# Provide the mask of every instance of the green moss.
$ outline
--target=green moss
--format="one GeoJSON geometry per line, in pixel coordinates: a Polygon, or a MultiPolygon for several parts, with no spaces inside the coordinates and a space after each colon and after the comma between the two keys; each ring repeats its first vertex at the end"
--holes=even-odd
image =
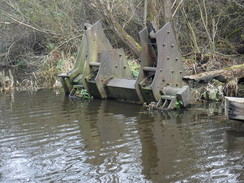
{"type": "Polygon", "coordinates": [[[140,44],[136,42],[137,48],[140,52],[142,49],[141,45],[140,44]]]}
{"type": "Polygon", "coordinates": [[[142,49],[141,45],[134,40],[132,36],[131,38],[131,36],[127,34],[126,37],[126,38],[131,40],[135,43],[138,50],[139,51],[143,50],[142,49]]]}
{"type": "Polygon", "coordinates": [[[244,64],[240,64],[242,65],[235,65],[230,67],[222,68],[225,70],[240,69],[242,69],[243,68],[244,70],[244,64]]]}
{"type": "Polygon", "coordinates": [[[130,61],[128,62],[132,73],[133,77],[136,77],[134,78],[138,77],[140,68],[140,65],[135,61],[130,61]]]}

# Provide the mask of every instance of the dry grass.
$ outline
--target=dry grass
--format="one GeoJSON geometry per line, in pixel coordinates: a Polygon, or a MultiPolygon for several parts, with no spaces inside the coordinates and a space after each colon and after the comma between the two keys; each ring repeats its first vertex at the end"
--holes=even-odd
{"type": "MultiPolygon", "coordinates": [[[[237,64],[234,59],[230,59],[224,55],[237,55],[237,49],[243,48],[244,35],[243,31],[244,24],[243,20],[244,14],[242,0],[226,1],[175,0],[171,2],[171,6],[167,8],[165,3],[170,1],[153,0],[149,1],[133,0],[121,0],[117,1],[111,0],[92,0],[82,1],[78,0],[66,1],[47,1],[33,0],[29,1],[9,0],[2,0],[0,8],[0,66],[8,66],[20,68],[26,72],[26,78],[18,80],[14,83],[27,87],[30,85],[34,87],[52,87],[57,81],[57,73],[62,72],[66,72],[72,68],[83,32],[83,23],[95,23],[98,19],[102,19],[105,32],[114,47],[123,47],[128,54],[135,60],[139,58],[138,55],[140,49],[138,33],[145,25],[146,20],[150,20],[159,28],[163,26],[168,18],[173,22],[180,49],[183,55],[187,55],[185,63],[190,73],[193,74],[216,69],[233,64],[237,64]]],[[[132,63],[132,70],[137,70],[132,63]]]]}

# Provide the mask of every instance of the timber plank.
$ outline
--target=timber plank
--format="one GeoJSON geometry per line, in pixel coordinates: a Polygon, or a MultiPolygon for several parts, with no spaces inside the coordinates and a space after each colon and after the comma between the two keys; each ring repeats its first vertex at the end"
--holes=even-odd
{"type": "Polygon", "coordinates": [[[244,98],[232,97],[225,97],[225,114],[229,119],[244,120],[244,98]]]}

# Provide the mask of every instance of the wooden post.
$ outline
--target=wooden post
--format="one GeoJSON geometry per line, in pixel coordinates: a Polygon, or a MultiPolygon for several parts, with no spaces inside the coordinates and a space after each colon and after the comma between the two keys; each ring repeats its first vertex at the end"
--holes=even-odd
{"type": "Polygon", "coordinates": [[[244,98],[230,97],[225,97],[225,114],[229,119],[244,120],[244,98]]]}

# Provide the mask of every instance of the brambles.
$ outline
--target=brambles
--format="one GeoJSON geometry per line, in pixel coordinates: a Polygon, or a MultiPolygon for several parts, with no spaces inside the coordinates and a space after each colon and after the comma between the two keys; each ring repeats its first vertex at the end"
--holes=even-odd
{"type": "MultiPolygon", "coordinates": [[[[126,53],[134,62],[138,62],[140,50],[140,46],[138,36],[138,32],[144,27],[147,20],[151,21],[157,28],[162,27],[169,19],[174,25],[175,31],[179,47],[182,53],[188,60],[192,59],[194,62],[187,62],[189,69],[192,73],[198,73],[212,70],[227,66],[230,62],[235,64],[235,60],[227,63],[226,59],[220,58],[226,55],[234,55],[243,54],[244,30],[244,24],[243,20],[244,14],[242,0],[229,1],[183,0],[153,0],[149,1],[135,0],[122,0],[118,1],[110,0],[89,0],[85,1],[75,0],[71,1],[25,0],[2,0],[0,8],[0,66],[8,66],[20,68],[31,74],[34,72],[38,78],[38,85],[51,86],[56,79],[57,73],[70,67],[66,66],[72,64],[83,33],[83,23],[95,23],[98,19],[102,19],[107,36],[114,47],[123,47],[126,53]]],[[[137,76],[137,66],[132,65],[133,76],[137,76]]]]}

